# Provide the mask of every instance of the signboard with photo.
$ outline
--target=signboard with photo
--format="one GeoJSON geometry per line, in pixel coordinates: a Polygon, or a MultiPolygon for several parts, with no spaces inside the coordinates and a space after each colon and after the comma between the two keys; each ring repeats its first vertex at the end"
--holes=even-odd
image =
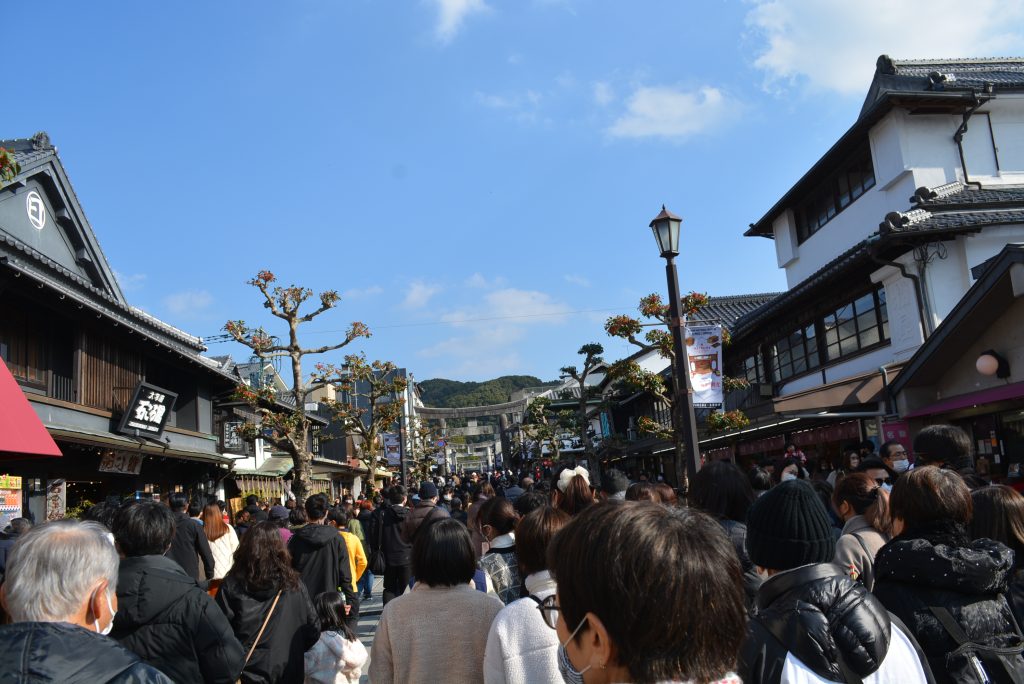
{"type": "Polygon", "coordinates": [[[685,325],[685,341],[693,393],[693,404],[695,408],[721,408],[723,403],[722,360],[722,325],[685,325]]]}
{"type": "Polygon", "coordinates": [[[120,433],[157,438],[161,436],[174,405],[177,394],[144,382],[140,382],[135,392],[132,400],[125,412],[118,429],[120,433]]]}
{"type": "Polygon", "coordinates": [[[137,452],[126,452],[120,451],[108,450],[103,453],[99,467],[99,471],[113,473],[138,475],[141,470],[143,455],[137,452]]]}
{"type": "Polygon", "coordinates": [[[401,443],[398,433],[383,433],[383,439],[384,449],[388,467],[401,466],[401,443]]]}

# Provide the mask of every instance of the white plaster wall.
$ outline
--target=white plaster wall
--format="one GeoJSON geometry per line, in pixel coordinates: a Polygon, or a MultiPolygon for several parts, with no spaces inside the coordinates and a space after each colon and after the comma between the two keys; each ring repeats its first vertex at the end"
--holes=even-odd
{"type": "Polygon", "coordinates": [[[777,261],[779,268],[784,268],[797,258],[797,239],[795,215],[792,209],[786,209],[773,223],[773,233],[775,237],[774,241],[777,255],[777,261]]]}
{"type": "Polygon", "coordinates": [[[1008,243],[1024,243],[1024,226],[1019,225],[986,227],[981,233],[965,236],[959,239],[963,242],[965,253],[965,258],[968,269],[973,268],[999,253],[1008,243]]]}
{"type": "MultiPolygon", "coordinates": [[[[927,265],[920,267],[924,275],[923,279],[931,309],[932,329],[940,324],[949,312],[960,300],[969,288],[971,284],[970,272],[966,257],[963,238],[940,243],[946,254],[946,259],[933,258],[927,265]]],[[[930,246],[932,254],[937,247],[930,246]]]]}
{"type": "MultiPolygon", "coordinates": [[[[975,178],[975,173],[969,165],[968,170],[972,180],[979,180],[987,184],[1024,184],[1024,96],[1018,95],[1011,96],[1002,95],[982,107],[978,112],[988,112],[991,123],[991,136],[995,142],[995,151],[998,156],[999,170],[995,175],[975,178]]],[[[972,134],[969,123],[968,137],[972,134]]]]}
{"type": "MultiPolygon", "coordinates": [[[[891,345],[889,349],[892,361],[905,361],[923,344],[924,337],[915,286],[912,280],[903,276],[896,267],[886,266],[872,273],[872,282],[883,284],[885,291],[891,345]]],[[[907,253],[897,260],[907,266],[908,273],[917,274],[911,254],[907,253]]]]}

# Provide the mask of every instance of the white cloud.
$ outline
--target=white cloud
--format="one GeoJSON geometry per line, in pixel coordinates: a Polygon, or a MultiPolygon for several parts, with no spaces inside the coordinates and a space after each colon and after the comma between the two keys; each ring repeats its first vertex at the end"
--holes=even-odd
{"type": "Polygon", "coordinates": [[[115,270],[114,275],[123,292],[137,291],[142,289],[147,278],[147,274],[125,274],[115,270]]]}
{"type": "Polygon", "coordinates": [[[418,352],[419,356],[437,360],[437,369],[431,372],[441,376],[474,379],[484,379],[521,369],[523,362],[519,354],[519,348],[532,326],[550,326],[564,323],[568,320],[569,306],[552,299],[548,294],[540,291],[505,288],[484,293],[479,303],[443,314],[442,319],[459,332],[418,352]]]}
{"type": "Polygon", "coordinates": [[[499,276],[489,279],[477,271],[464,281],[465,286],[477,289],[487,289],[501,287],[506,283],[505,279],[499,276]]]}
{"type": "Polygon", "coordinates": [[[430,0],[436,6],[439,12],[437,24],[435,28],[435,34],[440,42],[447,44],[451,42],[459,32],[467,18],[472,15],[484,12],[490,9],[483,0],[430,0]]]}
{"type": "Polygon", "coordinates": [[[457,326],[464,326],[484,323],[498,319],[514,319],[520,324],[544,323],[548,324],[564,322],[569,309],[566,305],[552,300],[548,294],[539,291],[506,288],[486,293],[483,302],[479,307],[449,312],[441,316],[442,320],[457,326]]]}
{"type": "Polygon", "coordinates": [[[574,274],[567,274],[563,276],[563,277],[566,282],[584,287],[590,287],[591,283],[587,278],[574,274]]]}
{"type": "Polygon", "coordinates": [[[407,290],[405,298],[402,304],[403,307],[412,309],[424,307],[434,295],[441,291],[441,287],[418,280],[411,282],[407,290]]]}
{"type": "Polygon", "coordinates": [[[603,107],[608,105],[613,101],[615,96],[611,84],[605,81],[599,81],[592,84],[593,100],[599,105],[603,107]]]}
{"type": "Polygon", "coordinates": [[[175,315],[184,316],[194,316],[201,313],[213,303],[213,297],[207,290],[190,290],[171,294],[164,298],[163,302],[168,311],[175,315]]]}
{"type": "Polygon", "coordinates": [[[1024,51],[1024,0],[976,0],[968,5],[952,0],[861,0],[855,3],[835,0],[754,0],[746,19],[764,44],[753,64],[764,71],[768,88],[805,83],[815,89],[835,91],[845,94],[864,94],[873,76],[876,58],[884,53],[898,59],[977,57],[1018,54],[1024,51]]]}
{"type": "Polygon", "coordinates": [[[475,100],[481,105],[490,109],[507,112],[515,117],[519,121],[531,123],[537,121],[541,104],[544,97],[540,92],[533,90],[527,90],[520,93],[499,94],[485,93],[479,91],[474,94],[475,100]]]}
{"type": "Polygon", "coordinates": [[[632,138],[659,137],[678,141],[708,129],[735,114],[739,107],[738,103],[717,88],[706,86],[692,92],[665,86],[640,87],[630,95],[627,106],[627,112],[613,123],[607,132],[615,137],[632,138]]]}
{"type": "Polygon", "coordinates": [[[362,299],[378,295],[384,292],[382,287],[376,285],[372,285],[364,288],[351,288],[346,290],[341,293],[343,299],[353,300],[362,299]]]}

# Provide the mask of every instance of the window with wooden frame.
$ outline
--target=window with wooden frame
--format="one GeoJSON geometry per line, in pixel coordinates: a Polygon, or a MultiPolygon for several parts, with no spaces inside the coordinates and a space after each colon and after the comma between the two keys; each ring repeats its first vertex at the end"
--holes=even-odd
{"type": "Polygon", "coordinates": [[[802,374],[819,366],[818,344],[815,323],[798,329],[776,341],[773,347],[773,376],[776,381],[781,381],[802,374]]]}
{"type": "Polygon", "coordinates": [[[869,145],[865,143],[863,147],[854,154],[848,162],[830,176],[813,192],[804,201],[797,209],[797,226],[798,242],[802,243],[875,185],[875,179],[869,145]]]}
{"type": "Polygon", "coordinates": [[[884,287],[862,295],[838,308],[824,317],[823,325],[826,357],[830,360],[835,360],[877,345],[889,339],[889,329],[884,287]]]}

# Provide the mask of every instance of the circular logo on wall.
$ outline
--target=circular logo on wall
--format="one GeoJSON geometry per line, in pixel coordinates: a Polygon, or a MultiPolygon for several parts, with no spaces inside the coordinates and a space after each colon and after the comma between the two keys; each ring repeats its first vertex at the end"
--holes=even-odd
{"type": "Polygon", "coordinates": [[[26,209],[28,217],[33,226],[38,230],[42,230],[45,226],[47,217],[45,206],[40,195],[37,192],[33,191],[26,196],[26,209]]]}

